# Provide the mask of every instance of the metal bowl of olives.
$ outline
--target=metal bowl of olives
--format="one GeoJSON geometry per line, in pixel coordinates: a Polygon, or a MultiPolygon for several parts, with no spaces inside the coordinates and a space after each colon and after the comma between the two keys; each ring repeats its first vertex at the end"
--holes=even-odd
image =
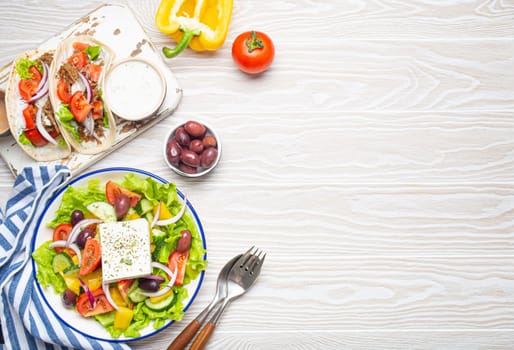
{"type": "Polygon", "coordinates": [[[164,158],[169,167],[178,174],[187,177],[199,177],[208,173],[214,169],[218,163],[221,157],[221,145],[219,137],[213,129],[204,123],[196,120],[190,120],[172,129],[165,138],[164,149],[164,158]]]}

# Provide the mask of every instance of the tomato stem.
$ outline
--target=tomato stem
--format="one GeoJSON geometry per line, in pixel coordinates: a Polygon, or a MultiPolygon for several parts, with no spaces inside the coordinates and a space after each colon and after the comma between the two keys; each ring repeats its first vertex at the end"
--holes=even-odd
{"type": "Polygon", "coordinates": [[[192,39],[196,36],[200,35],[200,31],[196,29],[192,29],[186,28],[182,26],[180,30],[184,33],[180,41],[177,45],[177,46],[173,48],[163,47],[162,51],[164,55],[168,58],[172,58],[176,56],[184,50],[189,44],[192,39]]]}
{"type": "Polygon", "coordinates": [[[264,48],[264,45],[261,39],[257,37],[257,33],[254,31],[252,31],[245,42],[246,45],[249,53],[256,49],[260,49],[264,48]]]}

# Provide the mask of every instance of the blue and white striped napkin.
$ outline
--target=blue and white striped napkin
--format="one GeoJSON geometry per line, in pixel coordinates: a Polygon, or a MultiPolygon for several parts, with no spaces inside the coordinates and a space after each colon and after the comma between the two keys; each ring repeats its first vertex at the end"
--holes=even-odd
{"type": "Polygon", "coordinates": [[[17,177],[11,195],[6,205],[5,215],[0,209],[0,316],[2,331],[5,343],[3,349],[131,349],[128,345],[121,343],[111,343],[87,337],[75,331],[60,321],[40,298],[33,272],[30,247],[37,219],[43,210],[48,200],[62,187],[71,176],[69,169],[62,166],[37,166],[25,168],[17,177]]]}

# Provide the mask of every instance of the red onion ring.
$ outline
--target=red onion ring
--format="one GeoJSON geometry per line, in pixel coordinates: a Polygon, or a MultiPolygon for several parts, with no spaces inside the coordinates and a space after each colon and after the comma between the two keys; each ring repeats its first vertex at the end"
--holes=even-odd
{"type": "Polygon", "coordinates": [[[158,220],[158,219],[160,215],[161,207],[161,203],[160,201],[155,215],[150,226],[150,228],[153,228],[158,220]]]}
{"type": "Polygon", "coordinates": [[[44,86],[47,83],[48,79],[48,73],[49,69],[47,65],[44,63],[42,63],[43,69],[43,73],[42,77],[41,82],[39,85],[38,90],[37,88],[36,93],[40,91],[44,86]]]}
{"type": "Polygon", "coordinates": [[[162,282],[165,280],[162,276],[152,275],[148,275],[141,278],[149,279],[157,281],[162,282]]]}
{"type": "Polygon", "coordinates": [[[42,109],[38,107],[36,115],[36,126],[42,137],[52,144],[57,146],[57,141],[49,134],[44,126],[43,127],[42,120],[42,109]]]}
{"type": "Polygon", "coordinates": [[[159,220],[154,223],[158,226],[164,226],[172,224],[178,221],[184,215],[187,205],[187,196],[185,195],[183,200],[183,204],[181,209],[177,215],[169,219],[163,220],[159,220]]]}
{"type": "Polygon", "coordinates": [[[89,113],[84,121],[84,125],[85,129],[89,136],[93,136],[94,132],[94,121],[91,113],[89,113]]]}
{"type": "Polygon", "coordinates": [[[92,89],[91,85],[87,78],[81,73],[79,71],[79,76],[82,82],[85,86],[85,94],[88,101],[88,103],[92,103],[93,98],[92,89]]]}
{"type": "MultiPolygon", "coordinates": [[[[78,279],[84,291],[88,297],[92,310],[95,306],[95,298],[94,296],[85,282],[79,277],[78,279]]],[[[104,292],[105,294],[105,289],[104,292]]]]}
{"type": "Polygon", "coordinates": [[[68,237],[66,241],[68,246],[76,240],[76,237],[80,232],[84,226],[89,226],[87,225],[102,223],[103,221],[104,220],[96,219],[84,219],[80,221],[73,227],[73,228],[68,237]]]}
{"type": "Polygon", "coordinates": [[[67,241],[63,240],[57,240],[49,244],[49,247],[52,248],[60,247],[61,248],[69,248],[73,250],[76,254],[78,259],[78,263],[80,266],[81,262],[81,254],[80,250],[76,244],[67,244],[67,241]]]}
{"type": "Polygon", "coordinates": [[[119,310],[119,306],[114,302],[110,293],[109,286],[109,284],[107,283],[103,283],[102,286],[106,298],[111,305],[117,310],[119,310]]]}
{"type": "Polygon", "coordinates": [[[177,267],[173,273],[167,266],[157,262],[152,262],[152,267],[155,267],[161,269],[166,272],[170,279],[168,283],[159,290],[155,292],[140,292],[140,294],[150,297],[156,297],[161,296],[167,293],[173,286],[175,282],[177,275],[177,267]]]}

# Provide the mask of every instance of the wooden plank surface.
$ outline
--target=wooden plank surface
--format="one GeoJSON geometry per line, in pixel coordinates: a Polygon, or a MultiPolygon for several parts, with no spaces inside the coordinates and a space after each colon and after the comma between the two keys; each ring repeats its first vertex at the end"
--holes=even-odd
{"type": "MultiPolygon", "coordinates": [[[[187,193],[200,216],[207,235],[209,265],[202,289],[182,322],[155,336],[133,344],[135,349],[162,349],[209,302],[214,292],[217,273],[227,259],[254,244],[269,252],[262,276],[249,294],[233,303],[222,318],[208,349],[512,349],[514,334],[514,8],[512,1],[374,1],[236,0],[230,30],[224,46],[214,53],[198,53],[188,50],[168,63],[185,93],[177,111],[169,118],[95,165],[93,169],[131,164],[173,181],[187,193]],[[224,144],[221,165],[207,178],[188,180],[171,173],[161,157],[162,141],[169,128],[188,119],[202,119],[215,127],[224,144]],[[230,48],[237,34],[250,28],[265,31],[274,39],[277,51],[273,67],[261,77],[250,77],[239,72],[232,62],[230,48]]],[[[9,62],[21,51],[32,48],[102,2],[56,1],[0,2],[0,67],[9,62]]],[[[156,47],[174,44],[155,28],[153,20],[159,1],[128,1],[156,47]]],[[[4,203],[14,180],[9,171],[0,164],[0,204],[4,203]]]]}

